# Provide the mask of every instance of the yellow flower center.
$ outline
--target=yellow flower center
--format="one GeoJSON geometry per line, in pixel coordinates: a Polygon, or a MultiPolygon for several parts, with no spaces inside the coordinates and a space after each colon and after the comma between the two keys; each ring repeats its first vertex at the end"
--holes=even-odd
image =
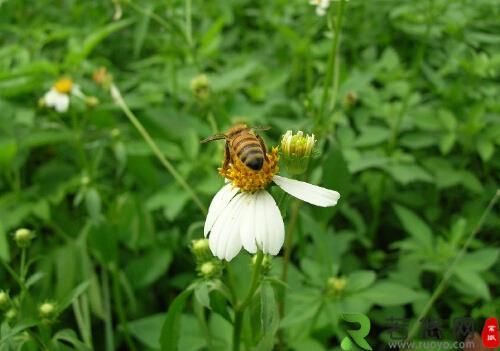
{"type": "Polygon", "coordinates": [[[67,94],[71,92],[73,86],[73,82],[71,79],[67,78],[61,78],[63,79],[59,79],[54,85],[53,88],[58,92],[63,94],[67,94]]]}
{"type": "Polygon", "coordinates": [[[274,147],[269,154],[267,152],[267,158],[264,162],[261,170],[256,171],[249,168],[235,155],[231,155],[231,161],[227,168],[219,168],[219,173],[224,177],[231,181],[234,186],[239,188],[243,191],[252,192],[263,189],[272,181],[272,177],[279,171],[278,162],[279,158],[278,153],[278,148],[274,147]]]}

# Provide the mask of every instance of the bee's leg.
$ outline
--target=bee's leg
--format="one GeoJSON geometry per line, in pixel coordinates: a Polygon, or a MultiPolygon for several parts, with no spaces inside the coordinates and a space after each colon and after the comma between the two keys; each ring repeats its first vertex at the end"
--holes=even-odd
{"type": "Polygon", "coordinates": [[[258,135],[256,135],[257,139],[258,139],[264,153],[264,157],[266,161],[270,161],[269,160],[267,156],[267,150],[264,142],[262,138],[258,135]]]}
{"type": "Polygon", "coordinates": [[[226,170],[229,165],[230,161],[230,154],[229,143],[227,142],[225,143],[225,147],[224,160],[223,169],[226,170]]]}

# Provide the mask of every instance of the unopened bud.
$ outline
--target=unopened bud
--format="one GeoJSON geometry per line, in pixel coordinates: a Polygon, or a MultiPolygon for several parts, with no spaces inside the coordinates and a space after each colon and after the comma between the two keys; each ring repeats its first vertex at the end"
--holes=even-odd
{"type": "Polygon", "coordinates": [[[339,295],[345,288],[347,284],[347,279],[344,277],[329,277],[327,283],[327,287],[329,292],[333,295],[339,295]]]}
{"type": "Polygon", "coordinates": [[[85,175],[86,176],[82,176],[82,177],[80,181],[81,181],[81,185],[84,187],[88,186],[90,184],[91,180],[89,176],[85,175]]]}
{"type": "Polygon", "coordinates": [[[208,77],[204,74],[200,74],[192,79],[190,83],[190,86],[192,91],[196,96],[202,100],[203,100],[207,99],[210,93],[210,83],[208,77]]]}
{"type": "Polygon", "coordinates": [[[14,235],[14,239],[16,243],[19,248],[26,248],[30,246],[31,241],[35,236],[31,230],[25,228],[21,228],[17,230],[16,231],[14,235]]]}
{"type": "Polygon", "coordinates": [[[121,133],[120,129],[116,128],[115,128],[110,131],[110,133],[111,137],[115,139],[120,137],[121,133]]]}
{"type": "Polygon", "coordinates": [[[104,88],[108,88],[111,84],[113,79],[105,67],[100,67],[99,69],[95,70],[92,77],[94,81],[98,84],[103,86],[104,88]]]}
{"type": "Polygon", "coordinates": [[[222,266],[220,262],[214,260],[210,260],[201,264],[199,267],[199,272],[201,276],[208,279],[220,277],[220,276],[222,272],[222,266]]]}
{"type": "Polygon", "coordinates": [[[316,141],[314,134],[306,135],[302,131],[298,131],[297,134],[293,135],[292,131],[288,130],[282,137],[280,147],[285,165],[288,173],[292,175],[296,175],[304,173],[307,169],[316,141]]]}
{"type": "Polygon", "coordinates": [[[191,243],[191,249],[197,260],[200,262],[209,260],[213,258],[213,256],[210,250],[209,245],[209,241],[206,239],[196,239],[198,240],[193,240],[191,243]]]}
{"type": "Polygon", "coordinates": [[[6,310],[10,305],[10,298],[8,292],[1,290],[0,291],[0,309],[2,310],[6,310]]]}
{"type": "Polygon", "coordinates": [[[39,108],[43,108],[47,105],[46,104],[45,98],[42,97],[38,99],[37,103],[39,108]]]}
{"type": "Polygon", "coordinates": [[[86,96],[85,98],[85,102],[88,107],[94,107],[98,105],[99,103],[99,101],[97,97],[93,96],[86,96]]]}
{"type": "Polygon", "coordinates": [[[15,319],[17,315],[17,310],[13,307],[12,306],[5,314],[5,319],[10,320],[8,321],[15,319]]]}
{"type": "Polygon", "coordinates": [[[39,307],[39,314],[41,318],[46,319],[51,319],[55,316],[56,312],[56,307],[54,303],[48,302],[43,302],[39,307]]]}

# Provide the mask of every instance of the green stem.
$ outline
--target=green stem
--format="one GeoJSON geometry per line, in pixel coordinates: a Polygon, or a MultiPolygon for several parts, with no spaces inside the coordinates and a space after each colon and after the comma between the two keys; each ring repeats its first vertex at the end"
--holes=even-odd
{"type": "Polygon", "coordinates": [[[326,107],[327,107],[329,91],[333,81],[336,64],[336,62],[338,59],[338,50],[337,50],[339,42],[341,27],[344,9],[345,0],[341,0],[338,7],[337,15],[335,20],[336,24],[332,46],[328,60],[326,76],[323,88],[323,92],[320,106],[319,113],[316,115],[315,126],[314,130],[317,131],[322,119],[324,116],[326,107]]]}
{"type": "Polygon", "coordinates": [[[115,306],[117,312],[118,318],[123,330],[123,334],[125,339],[125,343],[127,344],[127,349],[131,351],[135,351],[136,349],[129,332],[127,318],[125,312],[123,308],[123,303],[120,286],[120,281],[119,272],[116,268],[112,268],[112,284],[115,306]]]}
{"type": "Polygon", "coordinates": [[[112,351],[115,349],[114,344],[114,337],[112,323],[110,291],[109,284],[109,280],[107,271],[104,267],[102,270],[102,289],[104,309],[105,319],[104,317],[105,329],[105,351],[112,351]]]}
{"type": "Polygon", "coordinates": [[[250,303],[259,285],[260,281],[260,276],[261,268],[264,256],[262,252],[258,250],[256,260],[254,266],[251,283],[247,295],[243,301],[235,308],[235,318],[233,332],[233,351],[240,351],[240,345],[242,326],[243,318],[245,309],[250,303]]]}
{"type": "Polygon", "coordinates": [[[204,205],[193,190],[170,162],[164,156],[156,143],[141,123],[130,109],[124,100],[119,90],[113,83],[110,88],[111,94],[115,102],[122,110],[149,146],[155,155],[167,170],[175,179],[188,193],[199,208],[205,215],[207,211],[204,205]]]}
{"type": "Polygon", "coordinates": [[[420,321],[425,317],[436,301],[445,289],[448,282],[452,276],[455,268],[459,261],[460,261],[470,245],[472,241],[481,229],[487,216],[496,203],[500,195],[500,189],[498,189],[486,208],[474,229],[473,229],[459,252],[443,276],[442,280],[434,291],[431,297],[418,316],[417,321],[412,327],[408,334],[406,341],[411,340],[419,330],[420,323],[417,322],[420,321]]]}
{"type": "Polygon", "coordinates": [[[25,269],[26,271],[26,250],[27,249],[23,248],[21,249],[21,253],[20,272],[20,282],[21,280],[24,284],[25,282],[25,278],[26,274],[25,269]]]}

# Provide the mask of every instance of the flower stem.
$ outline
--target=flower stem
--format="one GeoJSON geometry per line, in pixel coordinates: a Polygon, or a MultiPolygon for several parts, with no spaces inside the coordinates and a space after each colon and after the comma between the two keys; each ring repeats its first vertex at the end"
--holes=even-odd
{"type": "Polygon", "coordinates": [[[407,342],[413,338],[418,331],[421,324],[417,322],[421,321],[427,314],[438,298],[444,291],[448,282],[453,275],[455,267],[462,258],[474,238],[481,229],[487,216],[496,203],[500,195],[500,189],[497,189],[495,194],[484,211],[475,228],[472,230],[463,246],[443,276],[442,280],[434,291],[431,297],[418,316],[417,321],[412,327],[408,334],[406,341],[407,342]]]}
{"type": "MultiPolygon", "coordinates": [[[[326,77],[324,82],[323,91],[319,112],[316,116],[315,125],[314,130],[318,130],[320,122],[324,116],[325,112],[328,102],[329,91],[334,80],[334,73],[336,70],[335,68],[337,64],[338,56],[338,47],[340,35],[342,20],[344,9],[345,0],[341,0],[338,7],[337,15],[335,21],[335,30],[331,49],[328,60],[327,67],[326,77]]],[[[338,78],[334,81],[338,82],[338,78]]]]}
{"type": "Polygon", "coordinates": [[[113,83],[109,89],[115,102],[122,110],[146,142],[156,156],[162,164],[181,186],[185,189],[202,212],[206,215],[207,211],[204,205],[182,176],[179,174],[175,168],[164,156],[156,143],[141,123],[130,109],[124,100],[119,90],[113,83]]]}
{"type": "Polygon", "coordinates": [[[242,326],[244,312],[246,308],[250,303],[259,285],[260,281],[260,276],[261,268],[264,256],[262,252],[258,250],[256,260],[254,266],[251,283],[247,295],[243,301],[235,308],[235,315],[233,333],[233,351],[240,351],[240,345],[242,326]]]}
{"type": "Polygon", "coordinates": [[[21,253],[20,272],[20,276],[19,274],[20,280],[21,282],[25,283],[25,278],[26,274],[25,269],[26,271],[26,250],[27,249],[23,248],[21,249],[21,253]]]}

